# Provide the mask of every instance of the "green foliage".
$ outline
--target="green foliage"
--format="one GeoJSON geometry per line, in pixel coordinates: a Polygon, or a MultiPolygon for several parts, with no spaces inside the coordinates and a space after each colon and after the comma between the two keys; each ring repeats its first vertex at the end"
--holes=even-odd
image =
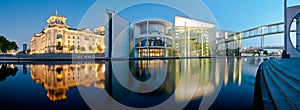
{"type": "Polygon", "coordinates": [[[264,55],[268,55],[268,51],[266,50],[264,50],[263,53],[264,55]]]}
{"type": "Polygon", "coordinates": [[[8,51],[13,50],[17,50],[18,48],[17,44],[15,43],[17,42],[12,41],[12,42],[8,40],[3,36],[0,36],[0,51],[6,53],[8,51]]]}

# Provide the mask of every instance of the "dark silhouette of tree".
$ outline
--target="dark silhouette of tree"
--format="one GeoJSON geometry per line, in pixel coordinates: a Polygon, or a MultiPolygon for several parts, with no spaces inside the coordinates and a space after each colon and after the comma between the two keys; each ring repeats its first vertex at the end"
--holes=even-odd
{"type": "Polygon", "coordinates": [[[0,36],[0,51],[4,53],[6,53],[8,51],[13,50],[17,50],[18,48],[17,44],[15,43],[17,42],[12,41],[12,42],[8,40],[3,36],[0,36]]]}
{"type": "Polygon", "coordinates": [[[18,70],[18,68],[17,67],[11,68],[10,68],[6,65],[2,65],[1,69],[0,70],[0,81],[4,81],[7,77],[11,76],[15,76],[18,70]]]}
{"type": "Polygon", "coordinates": [[[263,53],[264,55],[268,55],[268,51],[266,50],[264,50],[263,53]]]}

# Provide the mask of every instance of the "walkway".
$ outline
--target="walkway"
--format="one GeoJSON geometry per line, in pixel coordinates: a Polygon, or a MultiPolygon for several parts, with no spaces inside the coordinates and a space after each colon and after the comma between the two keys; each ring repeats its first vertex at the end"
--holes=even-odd
{"type": "Polygon", "coordinates": [[[260,88],[262,97],[263,104],[265,109],[272,109],[276,108],[280,110],[300,109],[300,59],[279,59],[271,58],[263,63],[260,67],[258,71],[258,75],[260,88]]]}

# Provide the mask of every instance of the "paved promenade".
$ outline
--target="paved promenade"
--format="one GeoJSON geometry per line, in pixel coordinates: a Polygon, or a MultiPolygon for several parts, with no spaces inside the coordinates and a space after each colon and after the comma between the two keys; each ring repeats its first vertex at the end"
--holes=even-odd
{"type": "Polygon", "coordinates": [[[256,90],[254,91],[260,90],[261,92],[261,96],[262,100],[263,108],[268,109],[290,110],[293,109],[300,109],[300,59],[279,59],[271,58],[263,63],[260,67],[258,71],[257,78],[256,90]]]}

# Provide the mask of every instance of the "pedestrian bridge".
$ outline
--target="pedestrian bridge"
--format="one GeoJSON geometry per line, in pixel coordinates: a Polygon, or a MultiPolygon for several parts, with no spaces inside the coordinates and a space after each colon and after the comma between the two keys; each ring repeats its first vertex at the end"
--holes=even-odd
{"type": "MultiPolygon", "coordinates": [[[[225,44],[225,49],[229,52],[228,50],[236,49],[241,53],[254,50],[273,49],[284,49],[283,46],[272,46],[265,45],[264,41],[264,37],[266,36],[273,37],[279,37],[277,36],[270,36],[273,35],[284,34],[284,22],[280,22],[282,23],[278,23],[267,25],[261,26],[254,28],[231,34],[227,35],[225,34],[224,38],[221,38],[217,39],[217,45],[220,45],[225,44]],[[242,47],[242,41],[246,39],[250,39],[252,38],[261,38],[261,40],[256,42],[260,42],[261,44],[260,46],[256,47],[242,47]]],[[[295,28],[291,28],[290,32],[296,32],[296,30],[295,28]]],[[[292,22],[295,23],[297,22],[292,22]]],[[[221,51],[223,50],[218,50],[221,51]]]]}
{"type": "Polygon", "coordinates": [[[281,46],[277,45],[279,46],[273,45],[275,46],[268,46],[260,47],[256,47],[244,48],[240,50],[240,53],[248,52],[257,50],[261,51],[259,50],[270,49],[284,49],[284,46],[281,46]]]}
{"type": "MultiPolygon", "coordinates": [[[[260,37],[271,35],[278,34],[283,34],[284,32],[284,23],[282,22],[283,23],[278,23],[262,26],[254,28],[239,32],[232,34],[228,36],[228,40],[225,41],[227,42],[231,42],[237,40],[242,40],[251,38],[260,37]]],[[[291,29],[291,32],[296,32],[296,29],[291,29]]]]}

